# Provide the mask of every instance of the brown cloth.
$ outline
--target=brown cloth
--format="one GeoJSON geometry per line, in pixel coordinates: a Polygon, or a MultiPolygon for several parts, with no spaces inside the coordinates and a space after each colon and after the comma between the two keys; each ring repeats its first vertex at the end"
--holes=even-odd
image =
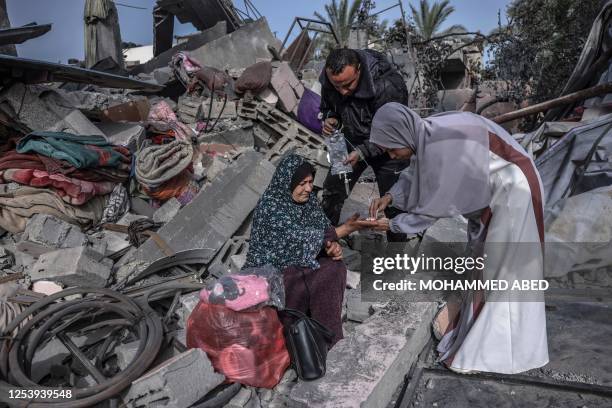
{"type": "Polygon", "coordinates": [[[235,83],[235,90],[239,93],[243,93],[250,90],[253,94],[257,94],[265,89],[270,83],[272,75],[272,67],[270,61],[262,61],[247,67],[235,83]]]}
{"type": "Polygon", "coordinates": [[[14,190],[8,190],[5,185],[0,185],[0,227],[12,233],[18,233],[24,231],[28,219],[35,214],[40,213],[52,215],[67,222],[82,226],[87,226],[98,223],[102,216],[106,201],[105,196],[96,196],[82,206],[74,206],[67,203],[56,193],[48,189],[28,187],[21,187],[14,190]]]}
{"type": "MultiPolygon", "coordinates": [[[[283,269],[283,277],[285,289],[285,307],[298,310],[310,315],[310,317],[318,321],[333,332],[334,336],[331,345],[332,346],[343,338],[342,319],[342,307],[347,275],[345,264],[341,261],[335,261],[331,258],[326,256],[320,256],[317,260],[321,266],[317,269],[292,266],[283,269]]],[[[325,234],[325,242],[338,240],[334,228],[330,228],[325,234]]],[[[286,326],[292,323],[292,319],[282,314],[281,322],[286,326]]]]}

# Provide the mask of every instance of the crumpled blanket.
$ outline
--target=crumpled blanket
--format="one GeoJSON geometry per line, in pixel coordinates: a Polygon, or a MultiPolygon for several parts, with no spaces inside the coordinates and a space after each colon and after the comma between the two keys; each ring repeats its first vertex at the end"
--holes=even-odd
{"type": "Polygon", "coordinates": [[[17,153],[14,149],[4,154],[0,158],[0,170],[15,169],[33,169],[45,171],[50,174],[63,174],[72,178],[77,178],[81,180],[96,182],[101,181],[108,181],[118,183],[124,182],[128,179],[131,165],[127,163],[121,163],[117,168],[105,167],[82,169],[78,169],[68,163],[68,162],[47,157],[37,154],[30,153],[24,154],[17,153]]]}
{"type": "Polygon", "coordinates": [[[107,167],[116,167],[123,163],[131,163],[130,153],[127,148],[120,146],[115,146],[107,142],[105,138],[101,136],[90,136],[78,135],[62,132],[37,131],[29,134],[19,140],[16,149],[17,153],[28,153],[33,152],[41,155],[59,160],[64,160],[76,168],[107,167]]]}
{"type": "Polygon", "coordinates": [[[108,194],[114,189],[114,183],[110,182],[91,182],[65,176],[61,174],[50,174],[46,171],[30,169],[9,169],[4,171],[0,170],[0,178],[7,182],[13,182],[34,187],[51,187],[65,201],[74,205],[81,205],[85,203],[95,196],[108,194]]]}
{"type": "Polygon", "coordinates": [[[177,199],[183,206],[192,201],[199,191],[199,187],[193,178],[193,172],[188,168],[182,172],[155,189],[149,189],[143,186],[142,190],[146,194],[159,202],[159,206],[164,202],[173,197],[177,199]]]}
{"type": "Polygon", "coordinates": [[[139,183],[149,190],[153,190],[159,187],[164,183],[178,175],[189,166],[192,162],[194,151],[191,143],[180,140],[176,140],[164,145],[153,145],[141,150],[137,156],[135,173],[139,183]]]}
{"type": "Polygon", "coordinates": [[[53,191],[48,189],[29,187],[24,186],[14,190],[7,188],[8,185],[0,185],[0,227],[12,233],[18,233],[24,231],[28,219],[35,214],[41,213],[52,215],[67,222],[85,227],[98,223],[102,216],[106,201],[105,196],[96,196],[83,205],[75,206],[65,202],[60,196],[53,191]]]}
{"type": "Polygon", "coordinates": [[[195,135],[192,129],[183,123],[179,121],[176,115],[166,101],[161,101],[153,106],[150,111],[147,122],[151,126],[158,131],[165,132],[168,130],[172,130],[176,138],[183,141],[190,142],[195,135]]]}

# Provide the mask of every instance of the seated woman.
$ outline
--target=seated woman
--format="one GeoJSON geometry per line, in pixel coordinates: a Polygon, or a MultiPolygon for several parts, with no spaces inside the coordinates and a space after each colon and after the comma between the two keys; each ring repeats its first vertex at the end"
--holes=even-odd
{"type": "MultiPolygon", "coordinates": [[[[499,125],[478,115],[462,112],[450,112],[423,119],[407,107],[397,103],[388,103],[378,110],[373,120],[370,141],[386,150],[393,159],[411,159],[412,176],[406,171],[383,198],[373,201],[369,215],[375,218],[379,211],[392,204],[405,212],[390,220],[380,218],[378,229],[412,234],[425,230],[438,219],[463,214],[468,220],[468,239],[475,247],[484,248],[484,256],[488,256],[482,275],[473,278],[483,280],[517,281],[543,279],[543,248],[544,236],[542,187],[535,165],[519,144],[499,125]]],[[[510,297],[508,293],[498,295],[480,290],[473,290],[466,293],[458,315],[445,327],[441,327],[440,360],[452,370],[463,373],[482,371],[510,374],[518,373],[543,366],[548,363],[548,356],[545,309],[541,293],[526,300],[510,297]]]]}
{"type": "Polygon", "coordinates": [[[346,284],[346,268],[342,260],[342,249],[337,240],[358,229],[356,223],[357,213],[345,224],[334,228],[323,212],[321,207],[312,191],[313,187],[314,168],[300,156],[292,154],[281,160],[269,185],[259,201],[255,211],[249,249],[245,267],[255,267],[270,264],[282,271],[285,287],[286,307],[307,313],[331,330],[334,334],[332,345],[343,338],[341,315],[344,292],[346,284]]]}

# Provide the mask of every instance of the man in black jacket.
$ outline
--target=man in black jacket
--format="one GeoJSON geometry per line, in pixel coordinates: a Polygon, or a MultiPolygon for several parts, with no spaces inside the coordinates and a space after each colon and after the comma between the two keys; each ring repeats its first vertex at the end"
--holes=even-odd
{"type": "MultiPolygon", "coordinates": [[[[326,65],[319,79],[322,85],[322,94],[320,110],[323,116],[323,135],[330,135],[336,129],[341,128],[346,138],[349,155],[346,162],[351,164],[353,168],[350,185],[351,190],[359,177],[369,164],[373,168],[381,196],[385,194],[398,179],[400,171],[407,167],[407,162],[390,159],[388,154],[369,142],[370,126],[375,113],[380,107],[389,102],[397,102],[408,105],[408,92],[401,74],[392,66],[384,55],[373,50],[356,50],[343,48],[331,51],[326,61],[326,65]]],[[[322,207],[333,225],[338,225],[343,204],[347,197],[344,184],[340,177],[329,174],[324,183],[322,207]]],[[[405,235],[388,233],[389,241],[405,241],[405,235]]],[[[389,207],[384,214],[391,219],[401,211],[389,207]]]]}

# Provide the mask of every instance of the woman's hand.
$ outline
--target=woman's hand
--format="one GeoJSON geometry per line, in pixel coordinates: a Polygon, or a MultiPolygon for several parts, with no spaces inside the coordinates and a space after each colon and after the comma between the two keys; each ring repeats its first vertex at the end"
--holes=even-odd
{"type": "Polygon", "coordinates": [[[370,218],[374,219],[374,220],[378,218],[378,211],[382,211],[388,207],[392,202],[392,196],[387,192],[383,197],[373,200],[370,205],[369,212],[370,218]]]}
{"type": "Polygon", "coordinates": [[[354,213],[351,217],[346,220],[345,223],[337,227],[336,228],[336,234],[338,238],[342,238],[348,236],[353,232],[361,230],[367,228],[372,228],[377,224],[373,221],[368,221],[360,218],[360,213],[354,213]]]}
{"type": "Polygon", "coordinates": [[[376,225],[372,228],[375,230],[380,231],[388,231],[390,230],[389,219],[387,218],[380,218],[375,221],[376,225]]]}
{"type": "Polygon", "coordinates": [[[338,242],[334,241],[327,241],[325,245],[325,248],[326,254],[334,260],[341,260],[342,258],[342,247],[338,242]]]}

